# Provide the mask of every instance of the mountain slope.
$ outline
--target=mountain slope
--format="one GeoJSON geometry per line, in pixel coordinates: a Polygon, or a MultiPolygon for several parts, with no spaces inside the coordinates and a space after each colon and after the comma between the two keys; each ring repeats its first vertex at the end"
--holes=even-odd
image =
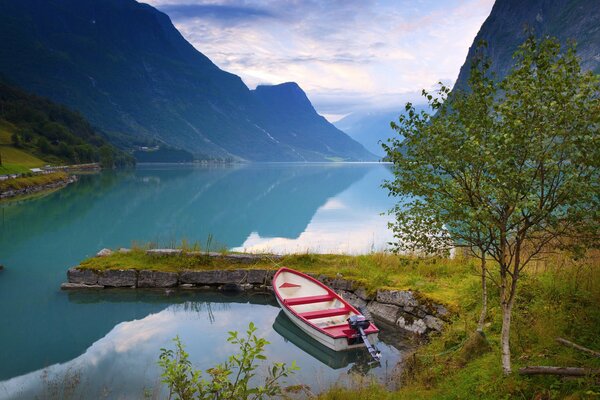
{"type": "Polygon", "coordinates": [[[364,147],[353,140],[345,140],[349,137],[317,113],[304,92],[296,83],[290,82],[272,86],[259,86],[253,91],[253,95],[268,112],[267,116],[263,118],[262,124],[274,140],[291,146],[305,161],[317,161],[324,157],[330,160],[338,160],[348,158],[359,160],[375,160],[375,156],[366,152],[364,147]],[[289,110],[295,110],[291,114],[289,110]]]}
{"type": "Polygon", "coordinates": [[[10,164],[0,167],[0,171],[10,166],[17,170],[40,166],[47,162],[63,164],[87,163],[100,161],[103,156],[106,163],[110,158],[110,164],[122,165],[133,164],[133,159],[128,155],[108,144],[107,140],[97,132],[92,127],[81,115],[41,97],[26,93],[19,89],[0,81],[0,150],[4,163],[10,164]]]}
{"type": "Polygon", "coordinates": [[[497,0],[494,5],[489,16],[483,24],[470,49],[465,63],[461,68],[455,88],[466,88],[470,65],[480,39],[488,42],[488,53],[492,62],[492,70],[500,78],[504,77],[513,64],[512,55],[517,48],[524,40],[526,36],[525,27],[532,28],[536,35],[546,35],[555,36],[564,44],[573,39],[577,42],[578,54],[581,58],[581,64],[584,69],[600,73],[600,0],[497,0]]]}
{"type": "MultiPolygon", "coordinates": [[[[293,144],[272,141],[261,124],[272,123],[269,117],[272,113],[259,102],[239,77],[221,70],[183,38],[166,15],[148,5],[131,0],[0,0],[0,72],[25,89],[50,98],[78,110],[94,124],[125,145],[135,144],[135,139],[151,139],[193,152],[198,158],[239,158],[251,160],[302,160],[293,144]]],[[[353,140],[344,135],[335,144],[343,147],[353,140]]],[[[363,149],[361,159],[370,155],[363,149]]],[[[347,154],[345,158],[356,159],[356,155],[347,154]]],[[[294,114],[296,110],[289,108],[285,113],[294,114]]],[[[320,153],[328,153],[322,147],[320,153]]]]}

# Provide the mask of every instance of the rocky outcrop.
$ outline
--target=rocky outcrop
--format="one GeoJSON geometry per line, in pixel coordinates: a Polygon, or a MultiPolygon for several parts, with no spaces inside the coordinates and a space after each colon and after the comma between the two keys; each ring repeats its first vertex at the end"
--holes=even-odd
{"type": "MultiPolygon", "coordinates": [[[[217,289],[225,291],[272,290],[270,284],[275,271],[260,269],[243,269],[169,272],[146,270],[118,270],[96,271],[88,269],[71,268],[67,272],[68,283],[62,284],[62,289],[113,288],[175,288],[191,290],[198,289],[217,289]]],[[[415,334],[422,335],[442,330],[449,316],[448,310],[442,305],[421,297],[416,292],[409,290],[379,290],[374,294],[370,294],[362,287],[358,287],[356,282],[339,277],[333,278],[318,275],[318,279],[338,292],[342,297],[368,317],[371,317],[415,334]]]]}

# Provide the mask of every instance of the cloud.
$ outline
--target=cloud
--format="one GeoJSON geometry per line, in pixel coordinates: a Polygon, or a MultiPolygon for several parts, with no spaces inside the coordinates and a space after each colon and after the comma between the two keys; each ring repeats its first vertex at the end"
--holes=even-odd
{"type": "Polygon", "coordinates": [[[305,91],[320,113],[339,115],[363,109],[399,107],[407,100],[418,101],[421,88],[430,88],[443,77],[455,79],[478,30],[491,9],[494,0],[452,0],[446,1],[366,0],[146,0],[151,4],[170,15],[176,26],[191,43],[223,69],[238,75],[252,88],[259,84],[273,84],[295,80],[305,91]]]}

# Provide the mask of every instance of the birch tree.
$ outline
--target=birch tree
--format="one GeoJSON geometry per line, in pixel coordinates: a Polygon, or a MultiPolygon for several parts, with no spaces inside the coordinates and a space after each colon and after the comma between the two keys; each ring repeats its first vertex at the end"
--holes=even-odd
{"type": "Polygon", "coordinates": [[[499,286],[502,314],[501,351],[503,372],[511,373],[510,340],[511,318],[521,273],[531,260],[540,255],[549,243],[559,237],[585,231],[594,235],[598,233],[600,187],[600,89],[597,76],[582,72],[573,44],[563,53],[557,39],[538,40],[530,35],[515,54],[515,65],[503,81],[493,83],[483,74],[471,76],[470,93],[453,94],[448,101],[449,88],[442,87],[436,96],[424,93],[436,115],[410,113],[392,126],[402,137],[391,141],[385,148],[394,165],[395,179],[384,184],[400,201],[393,211],[397,218],[393,225],[398,249],[415,248],[430,251],[454,244],[485,245],[486,252],[494,261],[494,282],[499,286]]]}

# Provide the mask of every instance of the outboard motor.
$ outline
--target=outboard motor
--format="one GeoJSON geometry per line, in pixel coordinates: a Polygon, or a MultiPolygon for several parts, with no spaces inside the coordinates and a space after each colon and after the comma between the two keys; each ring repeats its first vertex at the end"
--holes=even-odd
{"type": "Polygon", "coordinates": [[[368,350],[373,359],[378,362],[381,358],[381,354],[369,341],[365,332],[365,331],[370,325],[370,321],[362,315],[351,315],[347,320],[350,328],[357,331],[368,350]]]}

